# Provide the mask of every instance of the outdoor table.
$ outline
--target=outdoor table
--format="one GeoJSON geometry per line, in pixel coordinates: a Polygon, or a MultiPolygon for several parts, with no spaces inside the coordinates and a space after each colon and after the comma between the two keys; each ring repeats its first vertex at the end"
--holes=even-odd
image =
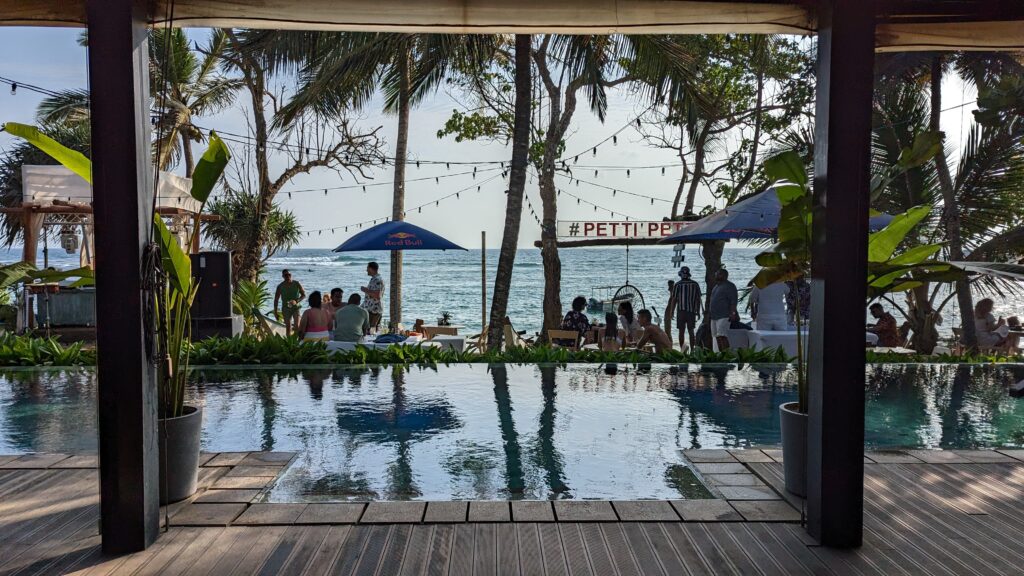
{"type": "Polygon", "coordinates": [[[866,344],[870,346],[874,346],[878,343],[879,339],[877,334],[866,332],[866,344]]]}
{"type": "MultiPolygon", "coordinates": [[[[787,354],[795,356],[797,352],[796,339],[796,331],[781,331],[752,330],[747,331],[752,349],[759,350],[783,347],[787,354]]],[[[865,332],[865,344],[872,345],[878,342],[878,336],[871,333],[865,332]]],[[[807,344],[807,331],[802,329],[805,349],[807,344]]]]}
{"type": "Polygon", "coordinates": [[[876,347],[872,350],[877,353],[888,353],[897,354],[912,355],[917,353],[915,350],[907,348],[901,347],[876,347]]]}
{"type": "Polygon", "coordinates": [[[463,352],[465,347],[465,337],[456,335],[444,335],[440,334],[435,336],[424,342],[428,344],[433,343],[443,349],[449,349],[458,352],[463,352]]]}
{"type": "Polygon", "coordinates": [[[441,345],[427,341],[417,341],[409,343],[377,343],[370,341],[353,342],[333,341],[327,341],[326,346],[328,351],[353,351],[360,345],[370,349],[386,349],[390,346],[400,346],[413,347],[417,346],[428,347],[436,347],[441,345]]]}

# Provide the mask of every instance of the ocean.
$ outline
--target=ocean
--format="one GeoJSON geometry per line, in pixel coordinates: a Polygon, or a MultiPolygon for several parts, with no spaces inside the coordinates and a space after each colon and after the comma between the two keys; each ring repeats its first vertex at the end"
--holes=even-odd
{"type": "MultiPolygon", "coordinates": [[[[454,324],[465,325],[464,334],[478,331],[481,325],[481,250],[464,251],[409,251],[404,259],[403,324],[411,326],[417,318],[433,324],[443,311],[451,312],[454,324]]],[[[630,248],[629,253],[623,248],[562,248],[562,304],[565,311],[577,294],[590,298],[603,286],[619,287],[628,282],[641,292],[646,306],[661,315],[667,302],[667,280],[677,278],[672,247],[630,248]]],[[[265,276],[272,292],[280,278],[281,270],[288,268],[308,292],[318,290],[325,293],[336,286],[342,288],[347,296],[366,284],[366,262],[377,261],[386,283],[389,273],[388,252],[334,253],[327,249],[302,248],[277,255],[268,261],[265,276]]],[[[533,333],[542,329],[543,268],[539,249],[520,249],[517,253],[508,313],[517,329],[533,333]]],[[[743,287],[759,270],[753,258],[761,249],[728,244],[723,255],[723,261],[736,285],[743,287]]],[[[1024,297],[1008,295],[996,297],[996,316],[1024,315],[1024,297]]],[[[703,283],[704,264],[697,247],[688,246],[683,253],[695,279],[703,283]]],[[[954,298],[944,310],[945,321],[938,329],[943,336],[948,336],[959,318],[954,298]]],[[[489,307],[498,256],[498,249],[489,249],[486,254],[488,302],[489,307]]],[[[50,264],[59,267],[77,267],[77,256],[70,256],[58,248],[50,250],[50,264]]],[[[3,262],[20,260],[20,247],[0,252],[3,262]]],[[[899,322],[899,312],[893,311],[899,322]]]]}

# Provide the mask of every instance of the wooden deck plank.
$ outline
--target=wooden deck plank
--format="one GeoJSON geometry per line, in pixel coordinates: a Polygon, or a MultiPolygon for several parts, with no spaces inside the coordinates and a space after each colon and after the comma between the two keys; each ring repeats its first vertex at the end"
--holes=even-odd
{"type": "Polygon", "coordinates": [[[474,543],[473,574],[479,576],[493,576],[497,574],[497,532],[495,524],[481,524],[474,527],[476,534],[474,543]]]}
{"type": "Polygon", "coordinates": [[[433,536],[434,526],[428,525],[418,525],[411,528],[413,529],[407,545],[407,550],[403,557],[403,561],[401,567],[401,576],[421,576],[425,574],[429,557],[431,540],[433,536]]]}
{"type": "Polygon", "coordinates": [[[580,525],[575,523],[567,523],[558,526],[561,542],[567,563],[570,576],[593,576],[594,572],[591,568],[580,530],[580,525]]]}
{"type": "MultiPolygon", "coordinates": [[[[640,524],[634,523],[622,523],[621,526],[627,542],[640,569],[641,574],[650,575],[665,573],[642,529],[640,524]]],[[[671,573],[666,576],[676,576],[671,573]]]]}
{"type": "Polygon", "coordinates": [[[677,551],[665,532],[662,523],[656,524],[643,524],[641,528],[650,544],[655,555],[664,571],[668,574],[690,574],[690,572],[683,562],[677,551]]]}
{"type": "Polygon", "coordinates": [[[294,530],[301,530],[299,537],[292,547],[287,557],[282,562],[275,573],[279,576],[299,575],[309,573],[323,573],[326,569],[321,567],[320,572],[316,572],[310,567],[314,558],[318,557],[319,552],[329,533],[335,527],[311,525],[309,526],[297,526],[294,530]]]}
{"type": "Polygon", "coordinates": [[[722,551],[722,555],[727,558],[732,565],[736,567],[741,574],[762,574],[760,570],[743,549],[731,536],[726,530],[727,523],[711,523],[701,526],[706,530],[710,537],[714,541],[714,545],[722,551]]]}
{"type": "Polygon", "coordinates": [[[694,576],[712,576],[714,572],[701,552],[689,537],[686,531],[683,530],[682,525],[674,523],[664,523],[662,527],[678,555],[690,574],[694,576]]]}
{"type": "Polygon", "coordinates": [[[205,548],[188,571],[179,572],[182,574],[215,574],[214,570],[218,563],[234,546],[237,540],[243,536],[247,529],[242,527],[229,527],[222,528],[223,532],[217,538],[213,539],[209,546],[205,548]]]}
{"type": "Polygon", "coordinates": [[[596,576],[614,576],[616,573],[607,544],[606,544],[600,524],[592,523],[588,523],[579,525],[586,553],[589,559],[591,568],[596,576]]]}
{"type": "MultiPolygon", "coordinates": [[[[212,528],[195,528],[196,536],[190,541],[188,545],[175,556],[174,561],[162,567],[160,576],[176,576],[193,573],[191,569],[205,554],[224,533],[225,528],[214,527],[212,528]]],[[[179,530],[194,530],[189,528],[182,528],[179,530]]]]}
{"type": "Polygon", "coordinates": [[[397,527],[396,525],[376,525],[369,527],[366,542],[359,557],[356,565],[352,573],[357,576],[371,576],[377,573],[377,568],[381,565],[383,558],[383,554],[392,534],[397,527]]]}
{"type": "Polygon", "coordinates": [[[475,525],[465,524],[455,526],[454,538],[451,549],[449,572],[450,576],[471,576],[473,572],[475,540],[476,536],[475,525]]]}
{"type": "Polygon", "coordinates": [[[506,522],[496,525],[497,537],[497,556],[496,560],[498,576],[520,576],[521,572],[520,559],[520,554],[515,526],[513,523],[506,522]]]}
{"type": "Polygon", "coordinates": [[[723,574],[735,574],[740,573],[735,565],[727,558],[725,553],[714,541],[711,535],[707,532],[705,524],[683,524],[679,527],[699,551],[706,562],[712,568],[714,573],[723,574]]]}
{"type": "Polygon", "coordinates": [[[439,525],[434,527],[432,538],[430,544],[428,559],[425,572],[426,576],[443,576],[448,574],[449,570],[453,544],[455,533],[455,527],[451,525],[439,525]]]}
{"type": "Polygon", "coordinates": [[[263,565],[269,558],[290,527],[278,526],[252,528],[248,529],[258,533],[255,544],[245,551],[241,559],[230,572],[230,576],[247,576],[259,573],[263,565]]]}
{"type": "Polygon", "coordinates": [[[624,532],[619,524],[602,524],[601,529],[608,547],[609,553],[613,564],[619,576],[639,576],[640,572],[634,556],[628,545],[624,532]]]}
{"type": "Polygon", "coordinates": [[[285,565],[300,542],[305,536],[308,527],[300,526],[290,526],[284,529],[284,533],[282,537],[270,552],[257,573],[260,576],[277,576],[285,565]]]}
{"type": "Polygon", "coordinates": [[[517,543],[520,554],[521,573],[525,576],[530,575],[540,575],[544,574],[543,562],[539,537],[539,532],[536,524],[515,524],[517,543]]]}
{"type": "Polygon", "coordinates": [[[539,524],[538,528],[540,536],[541,549],[545,572],[547,576],[566,576],[568,573],[568,566],[565,557],[564,549],[561,542],[561,538],[556,524],[539,524]]]}
{"type": "Polygon", "coordinates": [[[721,530],[727,534],[746,554],[761,573],[767,576],[782,576],[793,573],[786,572],[775,557],[765,547],[763,542],[758,542],[746,528],[746,523],[729,523],[720,525],[721,530]]]}
{"type": "Polygon", "coordinates": [[[399,525],[392,528],[391,536],[383,553],[382,560],[376,573],[382,576],[395,576],[400,572],[413,532],[413,526],[409,525],[399,525]]]}
{"type": "MultiPolygon", "coordinates": [[[[282,574],[313,575],[328,574],[344,551],[353,548],[357,548],[358,544],[351,541],[356,537],[353,527],[347,526],[331,526],[323,536],[323,540],[315,549],[311,557],[307,559],[305,563],[297,556],[291,558],[282,571],[282,574]]],[[[305,543],[304,546],[313,547],[311,543],[305,543]]]]}

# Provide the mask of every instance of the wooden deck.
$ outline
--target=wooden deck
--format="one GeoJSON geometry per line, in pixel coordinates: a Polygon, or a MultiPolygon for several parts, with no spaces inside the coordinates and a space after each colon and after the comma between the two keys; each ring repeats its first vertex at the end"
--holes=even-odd
{"type": "Polygon", "coordinates": [[[101,555],[97,527],[98,492],[94,458],[62,455],[0,456],[0,574],[374,574],[383,576],[413,574],[627,575],[634,574],[896,574],[995,575],[1020,573],[1024,555],[1024,451],[958,451],[869,453],[866,457],[864,547],[852,552],[819,547],[809,539],[793,514],[803,503],[782,493],[768,500],[754,492],[720,490],[742,466],[743,483],[778,491],[781,469],[776,452],[686,451],[695,468],[704,465],[703,479],[721,499],[697,501],[718,509],[711,514],[673,502],[597,502],[569,506],[534,503],[270,504],[251,501],[280,471],[288,455],[246,454],[207,455],[202,478],[204,490],[194,500],[168,509],[170,526],[153,547],[143,553],[113,558],[101,555]]]}

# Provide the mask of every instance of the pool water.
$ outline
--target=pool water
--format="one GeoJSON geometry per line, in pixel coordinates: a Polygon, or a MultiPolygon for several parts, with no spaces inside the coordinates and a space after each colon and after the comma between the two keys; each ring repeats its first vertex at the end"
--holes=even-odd
{"type": "MultiPolygon", "coordinates": [[[[299,452],[297,460],[268,492],[268,501],[406,499],[700,498],[709,495],[684,462],[680,449],[778,445],[779,439],[778,404],[796,399],[795,374],[782,365],[620,366],[614,375],[597,365],[558,366],[461,364],[452,366],[308,368],[302,370],[205,368],[196,371],[188,398],[204,407],[203,449],[209,451],[283,450],[299,452]]],[[[866,443],[869,448],[922,447],[956,448],[1024,445],[1024,400],[1008,396],[1005,384],[1024,378],[1024,366],[958,365],[879,365],[866,368],[866,443]]],[[[95,451],[96,380],[91,370],[12,370],[0,372],[0,453],[95,451]]]]}

